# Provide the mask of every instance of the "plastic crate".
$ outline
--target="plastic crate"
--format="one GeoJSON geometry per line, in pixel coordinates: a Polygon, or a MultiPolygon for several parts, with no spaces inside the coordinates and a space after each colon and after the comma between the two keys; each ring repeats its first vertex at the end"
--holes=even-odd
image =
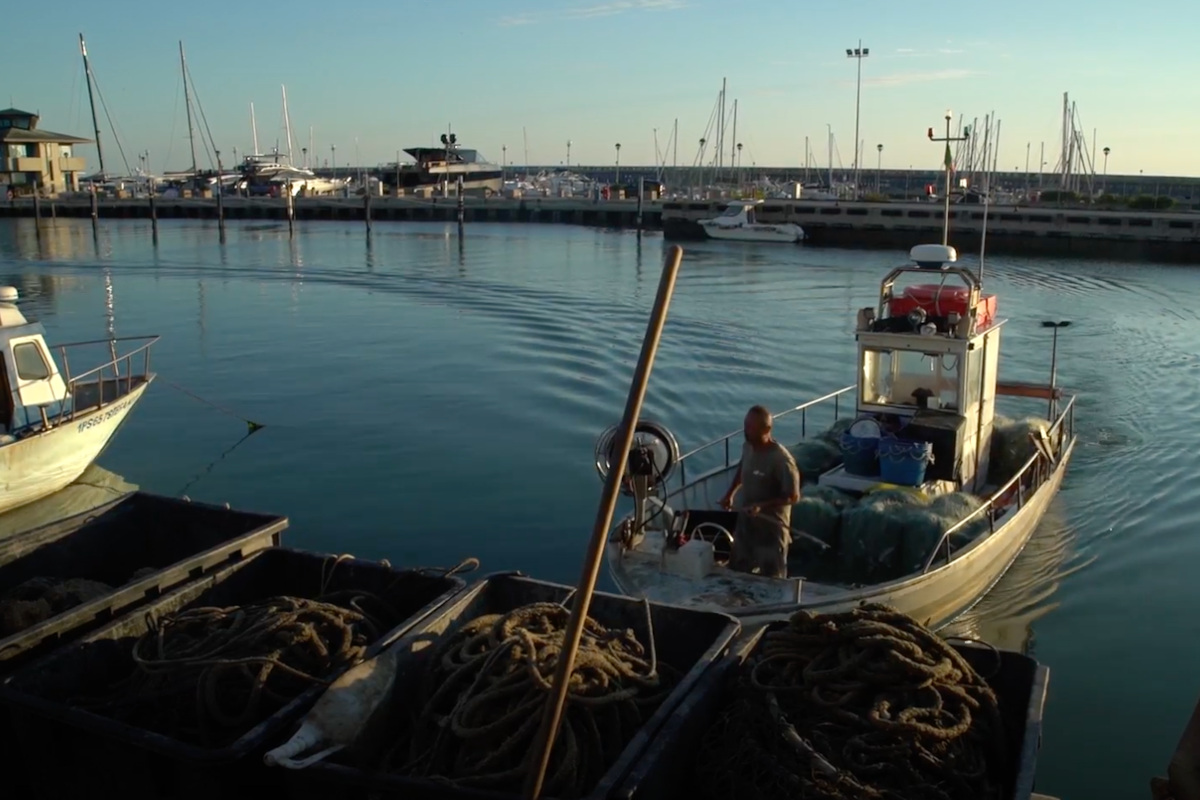
{"type": "MultiPolygon", "coordinates": [[[[689,694],[611,796],[620,800],[691,800],[695,795],[693,780],[695,759],[702,738],[725,704],[737,669],[751,656],[765,633],[786,623],[773,623],[746,633],[736,642],[732,652],[689,694]]],[[[1005,730],[1008,765],[1003,796],[1007,800],[1031,800],[1042,729],[1043,712],[1048,686],[1049,670],[1030,657],[1011,651],[999,651],[977,643],[954,640],[949,643],[983,676],[997,695],[1005,730]]]]}
{"type": "Polygon", "coordinates": [[[9,672],[30,659],[57,646],[72,635],[80,635],[169,590],[214,569],[280,543],[282,533],[288,526],[288,518],[136,492],[112,504],[22,533],[0,542],[0,596],[33,577],[84,578],[112,585],[113,590],[0,640],[0,673],[9,672]],[[136,570],[154,570],[130,581],[136,570]]]}
{"type": "Polygon", "coordinates": [[[370,646],[367,657],[398,638],[465,587],[463,579],[420,571],[398,570],[380,563],[343,558],[330,573],[335,556],[272,547],[185,586],[28,665],[0,682],[0,701],[9,707],[8,747],[16,754],[30,790],[27,796],[61,797],[86,796],[100,785],[106,793],[125,798],[197,798],[267,796],[278,786],[278,774],[262,765],[261,754],[278,743],[281,732],[301,717],[324,690],[319,686],[309,689],[226,747],[208,749],[69,706],[63,698],[83,689],[121,679],[132,666],[132,643],[150,628],[151,619],[195,607],[240,605],[280,595],[316,597],[328,572],[327,591],[360,589],[381,596],[405,619],[370,646]]]}
{"type": "MultiPolygon", "coordinates": [[[[740,623],[730,615],[651,603],[650,610],[658,658],[684,673],[680,681],[586,798],[592,800],[607,797],[661,728],[712,667],[725,655],[740,629],[740,623]]],[[[397,710],[420,700],[414,696],[421,682],[424,663],[442,638],[454,633],[465,623],[484,614],[503,613],[533,602],[563,602],[575,591],[570,587],[531,579],[515,574],[496,574],[481,580],[393,646],[401,650],[390,707],[397,710]]],[[[374,755],[356,764],[356,756],[335,757],[302,770],[278,769],[288,777],[289,797],[299,800],[347,800],[351,798],[421,798],[425,800],[512,800],[516,795],[458,788],[425,779],[374,772],[369,765],[374,755]]],[[[647,623],[644,602],[606,593],[595,593],[588,615],[607,626],[644,631],[647,623]]],[[[394,736],[395,720],[383,720],[375,731],[376,742],[355,744],[359,754],[374,750],[394,736]]]]}

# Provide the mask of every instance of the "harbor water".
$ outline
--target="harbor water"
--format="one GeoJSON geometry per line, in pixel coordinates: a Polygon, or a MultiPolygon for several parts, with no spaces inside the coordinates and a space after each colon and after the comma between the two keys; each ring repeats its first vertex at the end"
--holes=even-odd
{"type": "MultiPolygon", "coordinates": [[[[369,239],[361,223],[301,223],[290,237],[286,223],[231,223],[223,246],[214,221],[164,221],[154,247],[149,222],[89,220],[0,220],[0,283],[18,287],[25,312],[45,323],[51,343],[161,333],[152,358],[159,377],[99,462],[118,478],[96,486],[127,487],[289,515],[289,545],[408,564],[449,565],[473,555],[489,570],[519,569],[538,578],[575,583],[600,490],[591,452],[597,435],[620,416],[666,248],[660,235],[551,225],[470,224],[461,237],[453,224],[376,224],[369,239]]],[[[1004,379],[1045,381],[1049,374],[1050,334],[1041,321],[1070,319],[1059,340],[1059,381],[1080,394],[1076,419],[1080,442],[1066,481],[1033,541],[1004,580],[954,630],[1034,655],[1052,670],[1038,785],[1040,792],[1072,797],[1146,797],[1149,776],[1161,773],[1200,691],[1194,573],[1200,560],[1200,492],[1191,478],[1200,466],[1200,353],[1200,271],[1180,266],[1004,257],[987,260],[985,280],[1007,322],[1001,368],[1004,379]]],[[[689,242],[646,404],[646,414],[670,426],[685,449],[739,427],[746,407],[760,402],[777,411],[855,381],[854,312],[876,301],[879,280],[905,253],[689,242]]]]}

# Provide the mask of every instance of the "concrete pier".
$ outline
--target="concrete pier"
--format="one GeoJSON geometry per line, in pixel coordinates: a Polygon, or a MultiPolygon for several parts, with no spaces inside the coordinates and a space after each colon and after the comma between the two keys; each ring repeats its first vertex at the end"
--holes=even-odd
{"type": "MultiPolygon", "coordinates": [[[[1039,206],[1023,207],[991,206],[987,222],[988,252],[1200,263],[1200,213],[1111,210],[1096,208],[1039,206]]],[[[941,239],[943,207],[935,203],[889,203],[768,200],[759,206],[758,220],[765,223],[792,222],[805,228],[808,246],[902,249],[941,239]]],[[[636,228],[639,207],[636,199],[597,201],[585,198],[524,197],[520,199],[465,197],[460,211],[457,199],[451,198],[372,197],[370,205],[371,222],[404,221],[457,222],[461,212],[463,223],[494,222],[560,223],[612,228],[636,228]]],[[[147,198],[100,200],[94,209],[89,198],[43,201],[56,216],[123,218],[217,219],[217,202],[212,199],[157,198],[153,209],[147,198]]],[[[662,230],[671,239],[698,239],[704,235],[696,221],[721,213],[722,201],[646,201],[641,204],[642,228],[662,230]]],[[[293,204],[295,220],[364,221],[367,208],[362,198],[297,197],[293,204]]],[[[978,252],[984,207],[974,204],[951,205],[951,242],[963,253],[978,252]]],[[[225,197],[224,212],[226,219],[287,221],[287,204],[285,199],[225,197]]],[[[31,200],[0,203],[0,216],[33,216],[35,209],[31,200]]]]}

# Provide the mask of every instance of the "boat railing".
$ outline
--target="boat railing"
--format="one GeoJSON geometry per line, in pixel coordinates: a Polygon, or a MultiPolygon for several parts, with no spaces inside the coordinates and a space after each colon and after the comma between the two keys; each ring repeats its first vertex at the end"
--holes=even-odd
{"type": "MultiPolygon", "coordinates": [[[[1050,477],[1055,466],[1039,448],[1035,448],[1034,453],[1015,475],[993,493],[986,502],[947,530],[925,560],[921,573],[927,573],[941,557],[948,562],[952,557],[950,543],[953,537],[982,515],[986,515],[989,536],[995,533],[997,514],[993,512],[1003,503],[1014,502],[1014,511],[1019,511],[1050,477]]],[[[1074,419],[1075,397],[1072,396],[1047,431],[1047,438],[1053,447],[1052,453],[1056,459],[1064,452],[1064,447],[1074,439],[1074,419]]]]}
{"type": "Polygon", "coordinates": [[[77,414],[99,408],[129,393],[134,388],[134,382],[146,378],[150,373],[150,349],[161,337],[155,336],[118,337],[54,345],[59,355],[61,373],[66,384],[67,396],[72,398],[73,402],[63,404],[58,416],[60,421],[73,420],[77,414]],[[77,375],[71,375],[69,354],[86,347],[103,346],[109,347],[110,358],[98,366],[77,375]],[[76,400],[78,396],[77,388],[92,383],[97,384],[97,396],[95,401],[82,408],[76,400]],[[118,342],[138,342],[142,343],[127,352],[118,353],[118,342]],[[140,360],[141,372],[134,373],[134,358],[140,360]],[[112,387],[111,396],[106,397],[105,388],[111,381],[112,387]]]}
{"type": "MultiPolygon", "coordinates": [[[[701,445],[681,455],[677,467],[678,480],[668,481],[675,486],[664,493],[668,498],[677,495],[694,483],[714,473],[729,469],[735,465],[740,458],[740,448],[734,451],[733,442],[744,435],[744,431],[740,429],[701,445]]],[[[793,407],[773,414],[777,436],[780,428],[779,421],[785,419],[784,428],[791,422],[799,421],[799,435],[802,439],[808,435],[810,413],[816,406],[827,408],[831,405],[834,422],[839,418],[846,404],[843,396],[856,391],[856,385],[851,385],[793,407]]],[[[849,405],[852,414],[856,407],[852,401],[849,405]]]]}

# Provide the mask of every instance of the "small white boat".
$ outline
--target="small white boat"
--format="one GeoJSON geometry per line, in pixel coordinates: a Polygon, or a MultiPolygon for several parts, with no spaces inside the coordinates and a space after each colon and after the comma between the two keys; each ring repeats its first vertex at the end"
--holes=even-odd
{"type": "Polygon", "coordinates": [[[6,389],[0,402],[0,513],[19,507],[59,491],[80,477],[103,451],[155,376],[149,370],[149,350],[159,337],[126,337],[60,345],[52,349],[47,345],[42,324],[28,321],[15,304],[18,297],[15,287],[0,287],[0,381],[6,389]],[[76,361],[87,352],[109,356],[99,366],[73,376],[69,369],[73,353],[76,361]],[[120,343],[130,343],[128,352],[117,353],[120,343]],[[52,354],[56,350],[61,361],[61,371],[52,354]],[[142,368],[135,372],[134,357],[142,368]]]}
{"type": "MultiPolygon", "coordinates": [[[[1075,446],[1073,397],[1063,404],[1053,365],[1049,385],[999,382],[1000,335],[1006,321],[996,318],[996,295],[986,295],[975,272],[955,265],[954,247],[922,244],[912,249],[913,265],[892,269],[881,282],[877,306],[859,310],[855,329],[859,383],[775,415],[775,436],[790,427],[803,438],[816,431],[819,417],[835,424],[821,436],[802,439],[792,453],[825,453],[823,466],[809,468],[801,502],[793,507],[787,577],[779,578],[732,570],[728,564],[739,512],[717,509],[737,469],[744,435],[739,430],[681,456],[673,434],[655,423],[642,422],[628,457],[627,492],[634,498],[634,511],[614,527],[605,549],[611,575],[622,593],[662,603],[726,611],[751,624],[785,618],[800,609],[831,613],[874,602],[885,603],[937,629],[973,606],[1001,578],[1033,534],[1060,485],[1075,446]],[[1046,417],[1007,422],[995,414],[998,395],[1041,399],[1046,417]],[[901,290],[896,282],[913,276],[926,281],[901,290]]],[[[597,444],[596,465],[603,477],[615,461],[611,427],[597,444]]]]}
{"type": "Polygon", "coordinates": [[[700,220],[699,224],[710,239],[758,242],[794,243],[803,241],[805,237],[803,229],[798,225],[790,223],[773,224],[757,223],[756,218],[756,207],[764,201],[758,200],[740,200],[729,202],[722,214],[714,218],[700,220]]]}

